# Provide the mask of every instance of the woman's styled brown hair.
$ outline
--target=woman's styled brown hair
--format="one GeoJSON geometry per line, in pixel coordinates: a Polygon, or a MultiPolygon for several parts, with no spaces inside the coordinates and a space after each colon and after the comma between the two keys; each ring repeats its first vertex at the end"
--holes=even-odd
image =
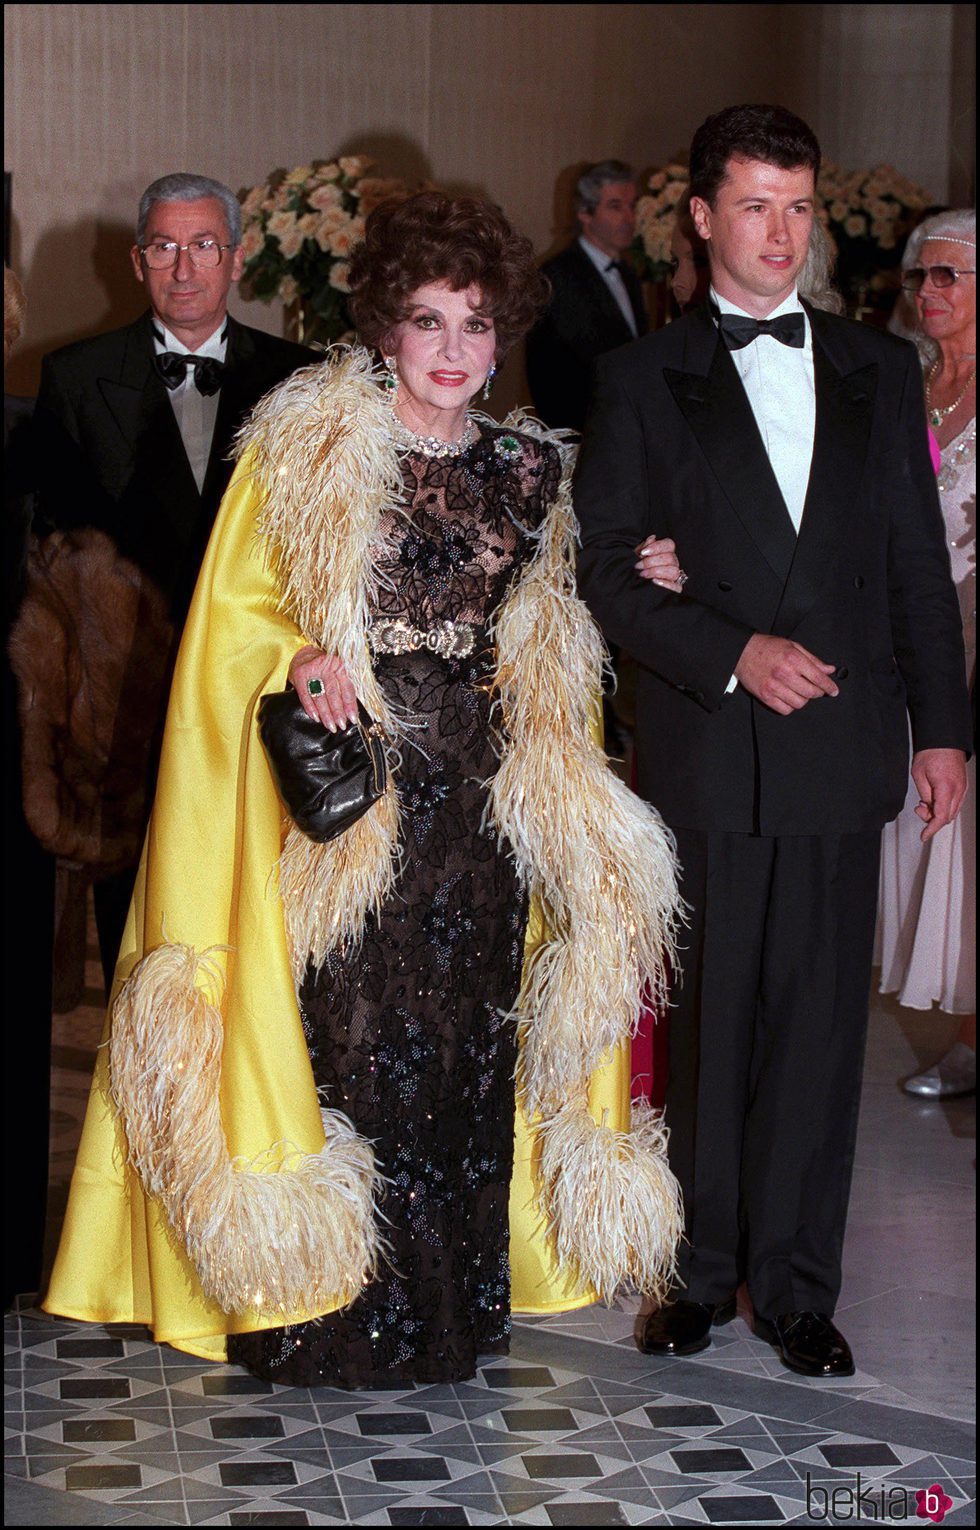
{"type": "Polygon", "coordinates": [[[531,241],[516,232],[496,205],[468,197],[453,197],[432,189],[406,199],[384,201],[367,218],[364,241],[355,249],[350,266],[351,306],[360,339],[367,345],[382,350],[394,327],[408,315],[412,294],[424,285],[443,280],[456,292],[475,284],[482,293],[482,310],[494,320],[498,359],[530,329],[549,296],[549,283],[536,267],[531,241]]]}

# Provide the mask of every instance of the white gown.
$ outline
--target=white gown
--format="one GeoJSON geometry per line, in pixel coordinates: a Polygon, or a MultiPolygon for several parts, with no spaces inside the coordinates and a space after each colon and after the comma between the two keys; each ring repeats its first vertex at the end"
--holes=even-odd
{"type": "MultiPolygon", "coordinates": [[[[876,961],[881,964],[880,992],[897,995],[900,1005],[925,1011],[937,1005],[942,1012],[960,1015],[976,1012],[975,954],[976,850],[975,758],[968,765],[969,791],[958,818],[924,846],[919,839],[923,824],[913,813],[919,797],[913,784],[900,816],[883,831],[876,961]]],[[[968,681],[973,682],[976,650],[976,419],[942,450],[938,484],[964,629],[968,681]]]]}

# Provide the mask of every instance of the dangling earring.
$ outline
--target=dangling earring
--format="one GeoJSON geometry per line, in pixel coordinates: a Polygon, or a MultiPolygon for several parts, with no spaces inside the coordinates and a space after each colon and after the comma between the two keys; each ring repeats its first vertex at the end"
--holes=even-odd
{"type": "Polygon", "coordinates": [[[396,400],[398,385],[397,365],[394,356],[388,356],[383,359],[389,375],[383,379],[383,384],[386,394],[386,401],[393,406],[396,400]]]}
{"type": "Polygon", "coordinates": [[[482,395],[483,400],[489,399],[491,393],[492,385],[496,372],[496,367],[494,363],[490,368],[485,380],[482,395]]]}

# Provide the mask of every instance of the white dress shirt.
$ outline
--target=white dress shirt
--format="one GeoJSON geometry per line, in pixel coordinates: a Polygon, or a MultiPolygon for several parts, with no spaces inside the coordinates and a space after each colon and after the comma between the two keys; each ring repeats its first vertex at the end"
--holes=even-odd
{"type": "Polygon", "coordinates": [[[583,235],[579,239],[580,246],[588,256],[605,282],[616,302],[633,336],[637,336],[637,326],[629,294],[622,276],[611,257],[592,243],[583,235]]]}
{"type": "MultiPolygon", "coordinates": [[[[766,317],[770,319],[789,313],[803,313],[806,339],[802,349],[789,346],[770,335],[761,335],[747,345],[730,353],[746,392],[769,459],[795,530],[800,532],[813,452],[816,408],[811,326],[796,291],[766,317]]],[[[754,317],[718,294],[712,286],[711,298],[721,312],[754,317]]]]}
{"type": "MultiPolygon", "coordinates": [[[[804,313],[805,341],[803,348],[789,346],[770,335],[761,335],[747,345],[730,352],[746,393],[771,465],[796,533],[800,531],[813,453],[816,411],[811,325],[795,291],[766,317],[771,319],[786,313],[804,313]]],[[[755,317],[718,294],[712,286],[710,296],[721,312],[755,317]]],[[[733,674],[726,688],[726,695],[734,690],[738,682],[733,674]]]]}
{"type": "MultiPolygon", "coordinates": [[[[193,367],[188,367],[184,379],[176,389],[167,390],[186,453],[199,493],[203,488],[217,415],[220,391],[207,396],[200,393],[195,384],[193,367]]],[[[225,360],[227,345],[226,330],[227,320],[223,319],[218,329],[193,352],[180,341],[154,317],[154,354],[172,351],[178,354],[213,358],[221,362],[225,360]]]]}

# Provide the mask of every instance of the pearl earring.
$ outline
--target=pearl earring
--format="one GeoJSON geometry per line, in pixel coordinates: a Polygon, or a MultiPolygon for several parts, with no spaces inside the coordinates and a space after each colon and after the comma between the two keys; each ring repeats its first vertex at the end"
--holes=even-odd
{"type": "Polygon", "coordinates": [[[482,396],[484,400],[489,399],[493,382],[496,372],[496,366],[492,364],[486,377],[483,389],[482,396]]]}

